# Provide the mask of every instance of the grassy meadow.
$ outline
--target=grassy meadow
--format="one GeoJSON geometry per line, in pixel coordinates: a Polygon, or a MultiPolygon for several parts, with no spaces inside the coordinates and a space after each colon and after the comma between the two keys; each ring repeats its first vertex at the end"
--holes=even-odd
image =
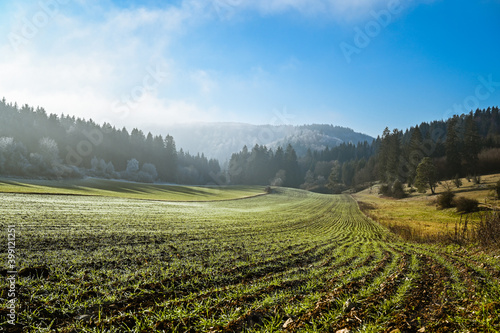
{"type": "MultiPolygon", "coordinates": [[[[438,195],[444,192],[449,188],[457,197],[464,197],[478,200],[480,209],[486,210],[499,207],[499,203],[495,198],[493,187],[500,178],[500,174],[481,176],[481,184],[476,184],[462,177],[462,185],[458,188],[450,181],[442,182],[437,186],[435,195],[431,195],[430,190],[423,194],[416,192],[412,193],[408,198],[400,199],[391,198],[380,195],[378,185],[352,195],[359,203],[362,210],[369,216],[383,225],[389,227],[409,227],[413,230],[415,238],[429,239],[440,238],[455,228],[455,224],[460,220],[461,214],[456,212],[456,208],[439,209],[436,200],[438,195]]],[[[474,221],[480,218],[475,214],[470,214],[470,218],[474,221]]]]}
{"type": "MultiPolygon", "coordinates": [[[[4,181],[0,190],[0,211],[2,230],[15,225],[16,239],[17,281],[16,326],[7,323],[8,282],[3,278],[0,287],[0,328],[12,332],[334,332],[344,329],[354,332],[497,332],[500,328],[500,257],[448,247],[403,242],[384,227],[364,215],[353,198],[347,195],[322,195],[295,189],[277,188],[270,194],[260,195],[264,189],[259,187],[213,189],[209,188],[172,187],[93,180],[94,184],[84,183],[4,181]]],[[[7,262],[6,246],[0,252],[0,261],[7,262]]],[[[5,230],[1,237],[5,244],[7,239],[5,230]]]]}

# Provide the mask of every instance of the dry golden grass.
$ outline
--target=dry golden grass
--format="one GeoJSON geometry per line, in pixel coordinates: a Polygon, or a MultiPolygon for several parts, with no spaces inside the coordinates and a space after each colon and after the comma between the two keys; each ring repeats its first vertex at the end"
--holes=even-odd
{"type": "Polygon", "coordinates": [[[431,195],[430,190],[424,194],[414,192],[406,199],[395,199],[379,195],[379,184],[353,195],[353,196],[360,204],[360,208],[369,216],[383,225],[390,228],[402,228],[411,229],[412,235],[414,240],[428,240],[437,239],[443,236],[449,231],[453,230],[455,224],[460,218],[460,214],[455,211],[455,208],[443,209],[438,209],[436,202],[437,195],[446,191],[447,186],[456,194],[456,198],[461,197],[473,198],[479,201],[480,205],[483,209],[490,209],[494,207],[498,207],[498,201],[494,196],[493,186],[500,180],[500,174],[481,176],[481,184],[476,184],[463,178],[461,188],[456,188],[452,181],[441,182],[436,189],[436,195],[431,195]]]}

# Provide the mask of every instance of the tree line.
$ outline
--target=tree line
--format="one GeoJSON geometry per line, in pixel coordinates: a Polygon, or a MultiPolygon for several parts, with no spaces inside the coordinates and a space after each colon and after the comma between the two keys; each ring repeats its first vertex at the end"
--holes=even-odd
{"type": "Polygon", "coordinates": [[[297,155],[293,147],[289,144],[285,150],[280,146],[274,151],[264,146],[255,145],[250,152],[245,145],[240,153],[234,153],[230,160],[228,173],[231,183],[254,185],[269,185],[292,187],[298,187],[301,182],[301,178],[297,155]]]}
{"type": "Polygon", "coordinates": [[[464,178],[477,179],[479,175],[500,172],[500,119],[498,106],[460,115],[456,115],[446,120],[425,122],[404,131],[386,128],[381,135],[371,142],[346,143],[316,151],[307,150],[304,156],[297,156],[293,147],[289,144],[285,151],[280,147],[274,152],[264,146],[255,145],[250,152],[247,147],[232,156],[229,169],[229,177],[233,183],[244,184],[266,184],[298,187],[324,193],[340,193],[349,189],[357,190],[365,188],[377,181],[382,181],[382,189],[387,195],[404,196],[402,183],[421,191],[429,189],[433,191],[438,180],[464,178]]]}
{"type": "MultiPolygon", "coordinates": [[[[437,181],[445,179],[454,179],[458,187],[458,178],[478,179],[480,175],[500,172],[500,119],[498,106],[460,115],[455,115],[447,120],[435,121],[429,123],[425,122],[404,131],[396,129],[391,131],[387,127],[367,148],[366,143],[350,148],[349,158],[331,160],[332,168],[327,184],[330,190],[337,192],[350,188],[363,188],[376,181],[380,181],[386,186],[381,188],[386,194],[396,196],[402,195],[402,184],[406,183],[411,189],[414,185],[421,192],[429,189],[433,192],[437,181]]],[[[336,147],[331,150],[336,152],[345,151],[343,147],[336,147]]]]}
{"type": "Polygon", "coordinates": [[[162,181],[189,184],[208,184],[222,171],[216,159],[209,159],[202,154],[193,155],[182,150],[177,151],[174,138],[168,134],[164,137],[161,135],[145,134],[135,127],[130,133],[126,128],[118,129],[107,123],[100,125],[92,121],[70,116],[49,114],[41,107],[34,108],[27,105],[20,107],[16,104],[7,103],[4,97],[0,102],[0,175],[9,176],[55,178],[77,178],[87,176],[122,179],[145,182],[162,181]]]}
{"type": "Polygon", "coordinates": [[[188,184],[229,184],[270,185],[294,187],[325,193],[339,193],[348,189],[362,189],[380,180],[387,195],[401,195],[403,182],[422,191],[432,188],[439,179],[476,178],[480,175],[500,172],[500,118],[498,106],[454,116],[449,119],[422,123],[405,131],[386,128],[381,135],[371,142],[365,141],[356,143],[348,142],[321,150],[308,150],[300,156],[291,144],[273,150],[261,145],[256,145],[250,149],[246,147],[231,156],[227,170],[222,170],[218,160],[207,158],[203,153],[194,155],[177,148],[173,137],[144,133],[135,127],[130,133],[126,128],[118,129],[107,123],[100,125],[92,121],[65,115],[48,114],[43,108],[7,103],[4,97],[0,102],[0,175],[10,176],[54,178],[75,178],[87,176],[122,179],[145,182],[161,181],[188,184]]]}

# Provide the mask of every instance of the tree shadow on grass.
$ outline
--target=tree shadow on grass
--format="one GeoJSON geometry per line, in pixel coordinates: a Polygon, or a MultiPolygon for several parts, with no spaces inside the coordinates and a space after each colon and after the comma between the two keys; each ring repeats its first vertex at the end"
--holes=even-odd
{"type": "Polygon", "coordinates": [[[3,184],[14,186],[25,187],[29,187],[29,185],[24,184],[17,182],[4,180],[0,180],[0,185],[3,184]]]}
{"type": "MultiPolygon", "coordinates": [[[[66,180],[62,181],[50,180],[27,180],[24,182],[5,180],[0,180],[0,185],[13,186],[20,188],[30,188],[30,191],[19,190],[15,192],[24,193],[38,194],[87,195],[99,190],[125,194],[163,196],[192,196],[213,197],[218,196],[217,191],[213,191],[202,187],[198,188],[189,186],[175,185],[166,185],[125,182],[117,180],[101,179],[78,179],[76,180],[66,180]],[[37,191],[36,186],[47,189],[48,192],[43,192],[43,190],[37,191]],[[64,193],[59,190],[73,191],[76,193],[64,193]]],[[[100,194],[97,191],[96,195],[100,194]]]]}
{"type": "Polygon", "coordinates": [[[123,182],[111,180],[100,180],[98,181],[94,181],[88,182],[85,186],[89,188],[123,193],[136,194],[148,194],[157,195],[161,193],[170,194],[196,195],[213,196],[217,194],[201,189],[199,189],[178,185],[159,185],[128,182],[123,182]]]}

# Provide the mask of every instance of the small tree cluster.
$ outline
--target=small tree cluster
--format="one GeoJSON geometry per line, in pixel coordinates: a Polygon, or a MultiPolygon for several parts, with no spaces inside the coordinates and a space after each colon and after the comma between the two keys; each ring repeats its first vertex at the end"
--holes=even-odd
{"type": "Polygon", "coordinates": [[[138,160],[134,158],[127,162],[127,166],[126,170],[120,173],[121,178],[130,180],[135,181],[147,183],[152,183],[158,178],[158,174],[156,168],[153,164],[149,163],[144,163],[140,169],[138,160]]]}
{"type": "Polygon", "coordinates": [[[384,184],[380,187],[379,192],[379,193],[383,195],[388,196],[399,199],[407,197],[407,194],[404,189],[403,185],[399,180],[395,180],[392,185],[384,184]]]}

